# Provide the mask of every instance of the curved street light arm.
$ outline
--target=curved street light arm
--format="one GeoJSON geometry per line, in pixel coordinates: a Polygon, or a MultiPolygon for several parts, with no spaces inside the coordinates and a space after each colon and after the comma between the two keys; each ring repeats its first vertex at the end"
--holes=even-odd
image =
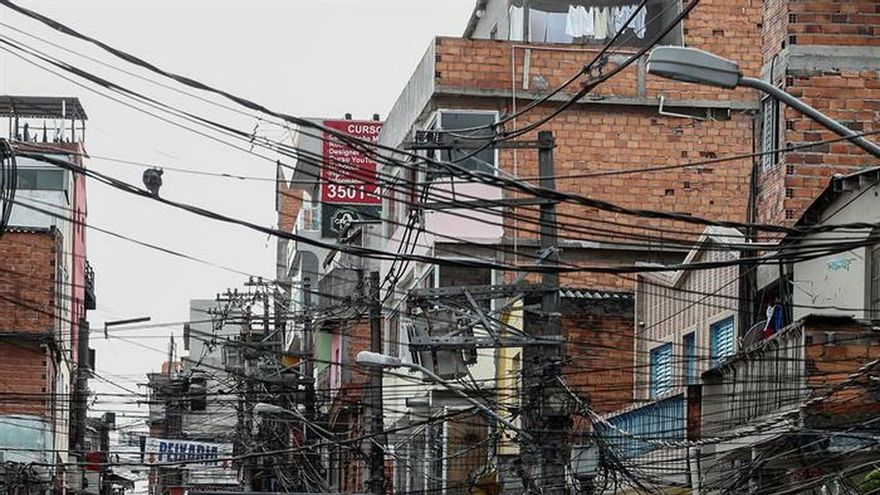
{"type": "Polygon", "coordinates": [[[846,137],[854,144],[876,157],[880,158],[880,146],[870,141],[833,119],[825,115],[818,110],[779,88],[762,80],[748,77],[740,77],[737,85],[752,88],[765,93],[793,108],[799,112],[842,137],[846,137]]]}

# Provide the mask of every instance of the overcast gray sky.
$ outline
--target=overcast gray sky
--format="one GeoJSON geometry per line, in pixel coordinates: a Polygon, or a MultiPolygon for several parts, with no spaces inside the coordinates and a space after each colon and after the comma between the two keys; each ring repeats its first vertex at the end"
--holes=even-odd
{"type": "MultiPolygon", "coordinates": [[[[28,1],[19,3],[169,70],[182,73],[288,113],[304,116],[338,117],[349,111],[357,118],[368,118],[374,113],[387,114],[434,35],[461,35],[474,4],[473,0],[184,0],[28,1]]],[[[79,96],[89,116],[86,149],[93,157],[88,166],[140,185],[142,169],[97,158],[119,158],[195,170],[274,178],[274,164],[163,123],[0,51],[0,83],[3,94],[79,96]]],[[[157,323],[187,320],[189,298],[211,298],[228,287],[238,287],[244,279],[239,275],[172,257],[89,230],[88,255],[96,271],[98,310],[90,313],[91,328],[102,328],[102,321],[148,315],[157,323]]],[[[274,239],[240,228],[212,222],[90,182],[88,223],[246,272],[274,276],[274,239]]],[[[275,224],[273,182],[212,178],[165,170],[163,195],[266,225],[275,224]]],[[[99,374],[130,389],[145,380],[144,373],[160,368],[170,332],[180,335],[180,324],[162,328],[117,332],[157,351],[116,339],[104,340],[100,331],[92,334],[99,374]]],[[[202,115],[217,118],[250,132],[259,122],[193,100],[62,51],[0,25],[1,33],[106,77],[202,115]]],[[[0,21],[30,34],[159,81],[159,77],[139,71],[86,44],[75,41],[0,6],[0,21]]],[[[95,407],[96,413],[131,400],[105,397],[95,407]]],[[[91,387],[105,393],[122,393],[115,387],[94,379],[91,387]]],[[[281,138],[281,130],[261,124],[260,133],[281,138]]]]}

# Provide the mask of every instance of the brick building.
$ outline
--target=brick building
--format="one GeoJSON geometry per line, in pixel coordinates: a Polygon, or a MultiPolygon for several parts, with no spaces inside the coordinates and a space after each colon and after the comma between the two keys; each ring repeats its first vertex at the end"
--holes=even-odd
{"type": "MultiPolygon", "coordinates": [[[[876,131],[877,112],[880,108],[880,37],[875,31],[880,20],[880,2],[873,0],[842,2],[818,2],[795,0],[773,0],[763,2],[761,70],[762,77],[859,133],[876,131]]],[[[794,223],[825,187],[830,177],[837,173],[851,173],[862,167],[879,165],[879,161],[846,140],[763,157],[758,169],[758,220],[767,223],[794,223]]],[[[837,136],[792,110],[769,99],[763,99],[760,141],[763,150],[833,139],[837,136]]]]}
{"type": "MultiPolygon", "coordinates": [[[[752,152],[759,101],[755,94],[744,90],[722,91],[666,81],[647,74],[645,60],[640,59],[539,128],[554,132],[556,188],[629,208],[662,210],[723,220],[744,221],[748,218],[752,160],[740,159],[720,164],[637,173],[631,171],[752,152]]],[[[594,59],[608,37],[566,37],[553,28],[572,6],[631,7],[638,1],[569,2],[488,0],[478,2],[463,38],[435,38],[386,119],[379,141],[386,146],[402,147],[421,130],[453,130],[492,125],[546,95],[594,59]]],[[[398,178],[398,186],[387,189],[383,206],[385,250],[522,265],[537,264],[537,206],[437,208],[424,204],[423,229],[417,245],[408,245],[406,224],[414,208],[406,184],[427,182],[428,201],[523,200],[527,195],[471,180],[448,178],[434,170],[417,170],[388,166],[381,172],[398,178]]],[[[567,204],[557,205],[562,263],[606,266],[680,262],[701,233],[699,227],[635,217],[567,204]]],[[[609,301],[565,301],[562,325],[568,338],[566,379],[605,412],[624,407],[632,401],[633,331],[632,299],[628,307],[603,308],[609,301]]],[[[704,2],[664,38],[664,43],[698,47],[738,61],[748,75],[758,76],[761,68],[761,5],[746,1],[704,2]]],[[[388,294],[385,310],[389,315],[406,307],[405,291],[416,288],[498,284],[512,280],[516,274],[486,269],[461,269],[467,276],[455,274],[456,268],[408,263],[394,292],[388,294]]],[[[680,2],[649,2],[645,32],[627,31],[603,62],[603,72],[623,64],[680,12],[680,2]]],[[[539,174],[536,150],[499,149],[482,152],[460,164],[471,170],[518,177],[533,183],[539,174]]],[[[580,294],[619,294],[633,291],[632,278],[606,274],[562,274],[562,286],[577,288],[580,294]]],[[[478,380],[495,376],[509,387],[522,386],[510,377],[521,375],[521,361],[511,370],[506,361],[516,359],[517,349],[500,350],[495,358],[480,358],[472,371],[478,380]]],[[[543,120],[582,88],[577,82],[503,125],[508,134],[543,120]]],[[[385,339],[406,341],[406,333],[386,324],[385,339]]],[[[391,261],[383,264],[383,276],[400,269],[391,261]]],[[[455,151],[439,158],[461,157],[465,152],[455,151]]],[[[536,139],[533,131],[519,139],[536,139]]],[[[515,456],[516,446],[504,446],[515,456]]],[[[406,407],[400,400],[392,408],[406,407]]],[[[398,356],[410,358],[403,349],[398,356]]]]}
{"type": "MultiPolygon", "coordinates": [[[[835,138],[807,119],[748,89],[724,90],[668,81],[648,74],[644,56],[539,128],[554,133],[556,188],[631,209],[659,210],[729,221],[793,222],[823,190],[831,174],[873,164],[874,160],[847,142],[823,144],[807,149],[688,167],[662,168],[835,138]]],[[[495,124],[541,98],[548,98],[526,113],[504,123],[508,134],[544,120],[582,88],[578,82],[548,97],[550,92],[594,59],[610,33],[567,34],[565,24],[570,6],[613,12],[639,4],[634,0],[478,0],[463,36],[434,38],[386,119],[378,141],[383,145],[403,148],[421,130],[452,131],[495,124]]],[[[858,131],[871,131],[875,113],[873,93],[879,67],[873,30],[880,1],[845,2],[705,0],[659,43],[698,48],[738,62],[745,75],[770,80],[858,131]]],[[[537,206],[486,207],[485,200],[525,200],[524,194],[473,180],[453,179],[426,167],[384,166],[379,173],[394,184],[383,190],[382,229],[364,228],[361,242],[384,251],[525,265],[537,263],[537,206]],[[426,184],[426,201],[420,201],[412,184],[426,184]],[[411,241],[413,217],[423,230],[411,241]],[[455,208],[451,201],[475,203],[455,208]]],[[[558,213],[562,263],[607,266],[681,262],[704,232],[699,227],[560,203],[558,213]]],[[[631,309],[617,308],[610,313],[595,305],[584,318],[569,317],[569,357],[581,362],[580,374],[568,376],[584,394],[593,395],[604,412],[627,407],[628,400],[649,400],[649,379],[634,373],[604,376],[610,366],[596,364],[604,347],[616,362],[631,358],[629,366],[647,366],[651,350],[644,342],[674,340],[672,347],[685,347],[682,327],[636,342],[641,310],[636,302],[636,322],[631,309]],[[613,378],[623,385],[612,390],[606,383],[613,378]]],[[[501,270],[386,261],[381,263],[382,280],[394,280],[394,290],[383,294],[385,352],[408,360],[408,290],[501,284],[516,276],[501,270]]],[[[601,63],[601,73],[622,65],[689,4],[678,0],[649,0],[642,29],[629,29],[601,63]]],[[[468,170],[515,176],[532,183],[538,175],[537,152],[523,149],[489,149],[461,162],[468,170]]],[[[518,387],[517,348],[480,356],[471,371],[477,381],[498,379],[498,388],[518,387]]],[[[595,294],[622,294],[637,290],[635,278],[604,274],[563,274],[562,285],[595,294]]],[[[390,398],[386,425],[391,428],[451,404],[438,390],[429,389],[429,409],[408,406],[403,397],[390,398]]],[[[727,288],[714,306],[727,306],[721,299],[745,297],[756,302],[779,296],[766,269],[756,269],[760,298],[751,297],[752,272],[727,288]]],[[[286,265],[300,277],[337,258],[310,247],[291,254],[286,265]]],[[[662,309],[674,321],[700,327],[703,343],[694,347],[707,350],[713,322],[692,313],[671,317],[681,304],[669,301],[662,309]]],[[[664,290],[675,292],[681,285],[703,292],[730,273],[711,273],[678,280],[664,290]]],[[[756,307],[732,307],[734,337],[742,335],[754,323],[756,307]]],[[[301,197],[296,202],[278,207],[285,215],[314,216],[315,205],[301,197]]],[[[740,256],[732,251],[706,250],[690,260],[717,260],[740,256]]],[[[313,223],[304,221],[299,233],[321,230],[313,223]]],[[[405,382],[386,377],[385,388],[394,389],[405,382]]],[[[402,475],[396,486],[420,486],[402,475]]],[[[462,158],[461,149],[433,157],[462,158]]],[[[306,177],[295,172],[289,184],[306,177]]],[[[685,409],[684,403],[661,406],[685,409]]],[[[519,139],[535,139],[534,132],[519,139]]]]}
{"type": "MultiPolygon", "coordinates": [[[[326,420],[322,422],[327,425],[328,430],[338,433],[342,439],[353,439],[369,434],[369,427],[364,412],[364,403],[369,392],[369,377],[365,370],[355,366],[357,353],[370,349],[370,323],[368,318],[362,317],[336,319],[323,323],[318,331],[329,333],[331,341],[331,363],[317,374],[318,394],[326,405],[326,420]]],[[[342,492],[356,492],[362,489],[366,480],[364,454],[346,446],[329,447],[327,468],[330,488],[342,492]]]]}
{"type": "MultiPolygon", "coordinates": [[[[35,467],[34,484],[22,488],[33,493],[76,491],[82,488],[82,472],[63,463],[84,459],[87,381],[91,363],[86,312],[95,308],[94,275],[87,261],[85,223],[87,211],[85,177],[34,158],[18,156],[17,163],[17,190],[8,229],[0,239],[0,255],[5,261],[0,280],[0,416],[0,436],[3,440],[4,460],[22,465],[35,462],[55,467],[35,467]]],[[[76,98],[26,97],[4,96],[0,98],[0,114],[9,118],[8,138],[17,154],[26,153],[43,155],[81,165],[84,154],[82,141],[86,114],[76,98]],[[49,130],[45,120],[61,121],[49,130]]]]}

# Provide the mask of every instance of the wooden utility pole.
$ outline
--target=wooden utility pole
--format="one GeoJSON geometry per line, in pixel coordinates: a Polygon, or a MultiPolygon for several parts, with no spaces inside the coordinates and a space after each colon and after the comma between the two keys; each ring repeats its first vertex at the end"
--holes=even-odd
{"type": "MultiPolygon", "coordinates": [[[[566,467],[570,448],[568,434],[570,427],[570,417],[566,406],[565,393],[559,381],[563,359],[563,345],[540,345],[525,349],[526,355],[523,361],[524,391],[524,428],[533,435],[533,441],[524,441],[525,483],[540,489],[542,494],[566,494],[566,467]]],[[[546,288],[542,295],[540,316],[526,315],[525,328],[528,333],[536,337],[561,338],[559,276],[557,271],[549,270],[542,273],[542,283],[546,288]]],[[[539,253],[549,267],[557,266],[559,261],[558,240],[556,222],[556,204],[552,202],[540,203],[540,226],[539,253]]],[[[552,132],[542,131],[538,135],[539,186],[550,191],[555,189],[555,172],[553,152],[555,142],[552,132]]]]}
{"type": "MultiPolygon", "coordinates": [[[[372,436],[370,458],[370,468],[369,491],[375,495],[384,495],[386,486],[384,460],[384,448],[385,444],[382,388],[383,376],[382,369],[378,367],[370,368],[370,432],[372,436]]],[[[373,270],[370,274],[370,325],[371,329],[370,350],[377,353],[383,353],[382,344],[381,311],[379,273],[373,270]]]]}

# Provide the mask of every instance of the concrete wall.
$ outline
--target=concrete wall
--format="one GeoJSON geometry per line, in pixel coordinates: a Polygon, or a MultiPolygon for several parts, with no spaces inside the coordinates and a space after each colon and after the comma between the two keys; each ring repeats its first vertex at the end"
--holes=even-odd
{"type": "Polygon", "coordinates": [[[509,21],[509,8],[510,2],[507,0],[489,0],[484,8],[483,13],[476,25],[473,34],[470,36],[475,39],[489,39],[494,28],[496,31],[496,39],[501,40],[507,40],[510,28],[509,21]]]}
{"type": "Polygon", "coordinates": [[[208,321],[214,317],[208,312],[212,307],[222,311],[223,306],[214,300],[190,300],[190,324],[193,331],[190,336],[189,357],[184,362],[184,371],[194,377],[205,378],[207,399],[205,411],[190,411],[182,416],[182,428],[187,437],[209,441],[231,440],[237,420],[236,406],[237,396],[233,394],[219,394],[220,389],[232,391],[229,385],[229,374],[219,369],[225,367],[222,358],[222,345],[208,345],[212,339],[209,335],[216,335],[221,343],[228,337],[239,335],[240,327],[233,325],[225,325],[215,330],[213,321],[208,321]]]}
{"type": "MultiPolygon", "coordinates": [[[[865,263],[869,252],[865,247],[793,264],[793,315],[795,319],[811,314],[851,316],[858,318],[866,318],[864,308],[869,306],[868,285],[869,266],[865,263]]],[[[880,186],[874,185],[865,190],[846,191],[824,209],[820,224],[835,224],[855,222],[880,223],[880,186]]],[[[836,238],[846,237],[854,240],[867,237],[871,231],[865,230],[858,232],[813,234],[805,238],[802,245],[832,242],[836,238]]]]}
{"type": "Polygon", "coordinates": [[[44,463],[54,462],[54,446],[51,422],[39,416],[21,415],[12,415],[2,414],[0,418],[0,451],[3,455],[3,462],[14,462],[27,463],[31,462],[44,463]]]}

